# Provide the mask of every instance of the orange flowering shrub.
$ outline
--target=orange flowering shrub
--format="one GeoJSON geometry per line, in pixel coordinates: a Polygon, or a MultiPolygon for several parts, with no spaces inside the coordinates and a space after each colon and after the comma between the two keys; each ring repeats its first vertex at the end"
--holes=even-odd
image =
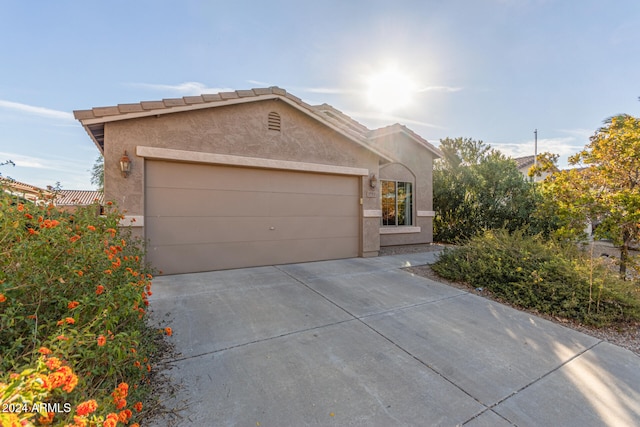
{"type": "Polygon", "coordinates": [[[152,367],[157,329],[147,326],[146,309],[151,291],[152,270],[143,262],[144,254],[141,242],[131,237],[130,230],[117,226],[122,216],[112,204],[108,204],[104,216],[96,216],[96,206],[80,209],[71,215],[51,206],[40,206],[16,199],[0,189],[0,278],[0,404],[31,405],[36,411],[0,413],[0,425],[54,425],[64,426],[131,425],[140,420],[142,404],[150,398],[149,371],[152,367]]]}

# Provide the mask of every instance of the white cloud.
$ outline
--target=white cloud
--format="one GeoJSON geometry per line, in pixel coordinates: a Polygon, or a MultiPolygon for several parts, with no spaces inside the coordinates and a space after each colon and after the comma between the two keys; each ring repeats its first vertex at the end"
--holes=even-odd
{"type": "Polygon", "coordinates": [[[69,112],[55,110],[47,108],[35,106],[14,102],[4,100],[0,100],[0,108],[16,111],[23,112],[30,114],[36,115],[42,117],[52,118],[64,120],[74,120],[73,114],[69,112]]]}
{"type": "Polygon", "coordinates": [[[421,88],[417,91],[420,92],[443,92],[450,93],[457,92],[463,90],[463,88],[461,87],[439,86],[429,86],[421,88]]]}
{"type": "Polygon", "coordinates": [[[198,95],[210,93],[233,91],[233,89],[221,87],[213,88],[209,87],[202,83],[198,82],[186,82],[175,85],[142,83],[130,83],[129,85],[131,86],[149,90],[157,91],[172,92],[181,96],[198,95]]]}
{"type": "Polygon", "coordinates": [[[265,82],[254,80],[247,80],[247,82],[253,85],[257,85],[259,87],[269,87],[273,86],[272,84],[265,82]]]}
{"type": "Polygon", "coordinates": [[[365,119],[381,121],[385,122],[389,124],[394,123],[399,123],[407,125],[412,125],[423,126],[438,129],[445,129],[444,127],[434,124],[398,116],[388,114],[371,112],[349,111],[350,112],[343,112],[354,119],[365,119]]]}
{"type": "Polygon", "coordinates": [[[9,160],[13,161],[16,167],[20,167],[38,169],[43,169],[64,171],[68,171],[68,165],[57,165],[49,159],[46,159],[23,155],[22,154],[5,152],[0,152],[0,158],[2,161],[9,160]]]}

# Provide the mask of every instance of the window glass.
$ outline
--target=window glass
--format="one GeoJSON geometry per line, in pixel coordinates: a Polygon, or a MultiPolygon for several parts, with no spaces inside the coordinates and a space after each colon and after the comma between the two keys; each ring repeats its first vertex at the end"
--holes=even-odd
{"type": "Polygon", "coordinates": [[[381,196],[382,204],[382,221],[383,225],[396,225],[396,183],[393,181],[382,181],[382,198],[381,196]]]}
{"type": "Polygon", "coordinates": [[[382,226],[408,226],[413,224],[412,211],[413,213],[413,200],[412,183],[406,182],[386,181],[382,181],[381,188],[382,218],[382,226]]]}

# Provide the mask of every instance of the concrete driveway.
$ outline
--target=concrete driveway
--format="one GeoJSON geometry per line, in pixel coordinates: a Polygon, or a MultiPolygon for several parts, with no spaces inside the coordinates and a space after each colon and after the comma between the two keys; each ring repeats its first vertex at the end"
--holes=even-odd
{"type": "MultiPolygon", "coordinates": [[[[159,277],[155,279],[151,307],[157,319],[170,319],[179,355],[168,374],[181,388],[177,396],[163,396],[168,406],[189,405],[175,424],[183,426],[298,426],[302,425],[423,426],[640,426],[640,357],[627,350],[461,290],[404,272],[401,267],[434,262],[434,252],[363,259],[352,259],[159,277]]],[[[167,420],[156,420],[158,426],[167,424],[167,420]]]]}

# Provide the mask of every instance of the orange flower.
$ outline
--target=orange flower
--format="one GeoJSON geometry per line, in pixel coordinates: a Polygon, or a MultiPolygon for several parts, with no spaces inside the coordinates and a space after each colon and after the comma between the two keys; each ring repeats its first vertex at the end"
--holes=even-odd
{"type": "Polygon", "coordinates": [[[104,291],[105,289],[103,285],[98,285],[96,289],[96,295],[101,295],[104,291]]]}
{"type": "Polygon", "coordinates": [[[100,347],[105,345],[106,343],[106,337],[105,339],[104,335],[100,335],[97,339],[97,343],[100,347]]]}
{"type": "Polygon", "coordinates": [[[69,239],[71,243],[73,243],[80,239],[82,237],[78,235],[75,235],[73,236],[69,239]]]}
{"type": "Polygon", "coordinates": [[[53,352],[49,349],[45,347],[39,347],[41,348],[37,351],[40,353],[44,355],[47,355],[52,353],[53,352]]]}
{"type": "Polygon", "coordinates": [[[96,229],[94,226],[90,225],[88,225],[87,228],[88,229],[91,231],[95,231],[96,229]]]}
{"type": "Polygon", "coordinates": [[[6,297],[4,294],[0,293],[0,303],[5,302],[7,298],[6,297]]]}
{"type": "Polygon", "coordinates": [[[47,359],[45,363],[48,369],[52,371],[53,371],[59,368],[62,364],[62,362],[56,357],[51,357],[47,359]]]}
{"type": "Polygon", "coordinates": [[[25,214],[25,218],[29,219],[33,219],[33,216],[31,214],[27,213],[25,214]]]}
{"type": "Polygon", "coordinates": [[[82,277],[84,274],[82,270],[78,270],[77,272],[78,276],[82,277]]]}
{"type": "Polygon", "coordinates": [[[116,427],[118,422],[118,415],[114,413],[109,413],[106,418],[106,419],[103,424],[103,427],[116,427]]]}
{"type": "Polygon", "coordinates": [[[97,402],[94,400],[88,400],[90,401],[83,402],[78,405],[76,409],[76,413],[81,416],[84,416],[94,412],[97,408],[97,402]]]}
{"type": "Polygon", "coordinates": [[[43,416],[39,417],[38,422],[42,425],[48,425],[52,423],[55,413],[53,412],[47,412],[47,416],[43,416]]]}
{"type": "Polygon", "coordinates": [[[117,404],[116,405],[116,409],[120,410],[120,409],[124,408],[127,404],[126,399],[120,399],[113,403],[117,404]]]}
{"type": "Polygon", "coordinates": [[[49,374],[48,379],[51,385],[51,390],[60,387],[65,391],[69,392],[73,391],[78,381],[77,377],[68,366],[61,366],[55,373],[49,374]]]}
{"type": "Polygon", "coordinates": [[[73,309],[77,307],[78,305],[79,307],[79,302],[77,301],[72,301],[68,303],[68,307],[69,309],[73,309]]]}
{"type": "Polygon", "coordinates": [[[151,372],[151,368],[150,364],[147,364],[147,368],[148,372],[151,372]]]}
{"type": "Polygon", "coordinates": [[[24,210],[24,206],[23,204],[19,204],[17,207],[17,210],[21,212],[24,210]]]}
{"type": "Polygon", "coordinates": [[[118,414],[118,420],[123,423],[127,424],[130,418],[131,418],[132,414],[131,410],[127,409],[122,411],[118,414]]]}
{"type": "Polygon", "coordinates": [[[172,336],[172,328],[170,327],[166,327],[164,330],[167,336],[172,336]]]}
{"type": "Polygon", "coordinates": [[[138,412],[140,412],[142,410],[143,406],[144,405],[140,402],[137,402],[134,406],[135,410],[138,412]]]}
{"type": "Polygon", "coordinates": [[[57,322],[58,327],[59,326],[65,323],[70,324],[74,324],[75,322],[75,320],[74,319],[70,317],[66,317],[66,318],[61,320],[57,322]]]}
{"type": "Polygon", "coordinates": [[[115,402],[121,399],[123,399],[127,397],[129,387],[127,383],[120,383],[117,387],[112,394],[114,401],[115,402]]]}
{"type": "Polygon", "coordinates": [[[59,340],[63,340],[65,341],[70,339],[68,338],[63,335],[60,335],[56,337],[59,340]]]}
{"type": "Polygon", "coordinates": [[[107,205],[109,206],[113,205],[113,202],[111,201],[107,201],[107,205]]]}
{"type": "Polygon", "coordinates": [[[40,233],[32,228],[29,228],[28,231],[30,235],[36,235],[40,233]]]}
{"type": "Polygon", "coordinates": [[[106,269],[108,270],[104,270],[104,274],[112,274],[112,270],[110,269],[106,269]]]}

